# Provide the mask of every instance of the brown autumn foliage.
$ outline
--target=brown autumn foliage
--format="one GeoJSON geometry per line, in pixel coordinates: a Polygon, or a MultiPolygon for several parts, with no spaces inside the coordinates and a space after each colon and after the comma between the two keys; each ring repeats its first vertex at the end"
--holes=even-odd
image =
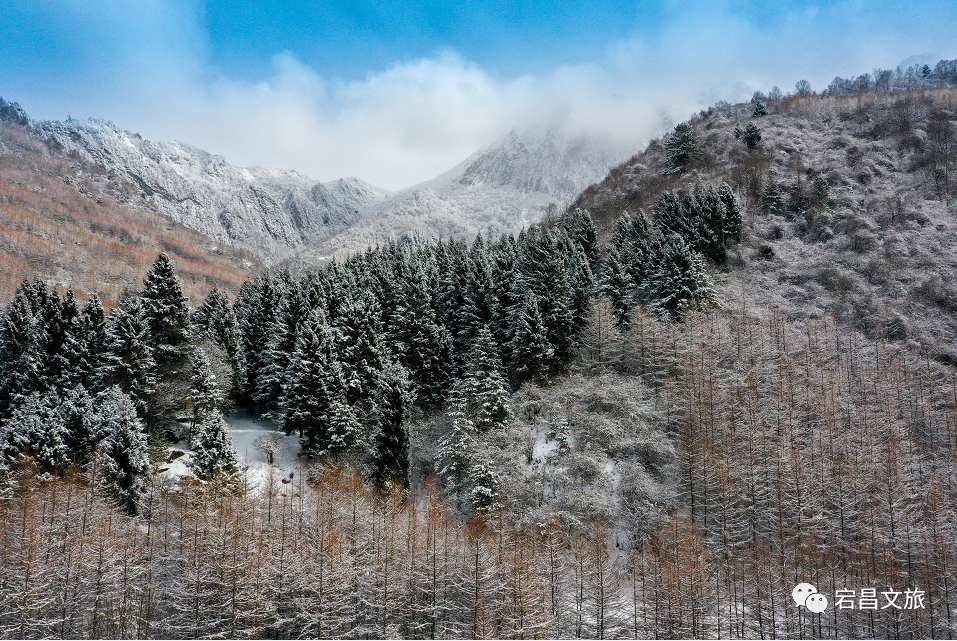
{"type": "MultiPolygon", "coordinates": [[[[4,123],[0,127],[0,301],[9,301],[21,280],[40,277],[55,285],[74,289],[82,299],[94,291],[107,303],[115,301],[126,287],[139,287],[141,279],[159,253],[165,251],[173,257],[185,293],[194,302],[201,301],[213,286],[233,292],[259,263],[250,253],[215,241],[204,235],[175,223],[151,211],[133,209],[115,200],[95,180],[81,177],[78,160],[61,157],[45,144],[30,137],[22,127],[4,123]]],[[[95,167],[84,167],[83,175],[97,175],[95,167]]],[[[122,182],[121,176],[103,176],[105,181],[122,182]]]]}

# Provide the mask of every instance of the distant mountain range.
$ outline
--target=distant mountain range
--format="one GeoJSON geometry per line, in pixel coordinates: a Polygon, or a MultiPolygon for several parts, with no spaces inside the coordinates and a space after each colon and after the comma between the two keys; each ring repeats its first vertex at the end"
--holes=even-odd
{"type": "Polygon", "coordinates": [[[301,253],[304,258],[315,258],[403,237],[471,237],[479,233],[496,235],[517,230],[539,220],[549,203],[563,204],[607,173],[608,169],[628,154],[586,137],[568,138],[552,130],[510,134],[435,179],[392,193],[353,177],[322,183],[292,170],[233,167],[221,157],[180,142],[154,142],[100,119],[34,122],[7,103],[1,119],[26,127],[30,134],[90,173],[90,166],[104,190],[119,202],[135,209],[148,209],[217,240],[251,250],[269,264],[301,253]]]}

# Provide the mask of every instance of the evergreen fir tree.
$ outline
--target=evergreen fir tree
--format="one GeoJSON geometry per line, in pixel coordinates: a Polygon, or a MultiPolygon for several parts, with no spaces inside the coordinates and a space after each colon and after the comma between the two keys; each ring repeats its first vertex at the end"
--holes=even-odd
{"type": "Polygon", "coordinates": [[[299,287],[290,280],[285,280],[279,308],[274,315],[267,332],[268,339],[264,347],[262,362],[253,397],[263,413],[271,415],[280,409],[284,393],[285,379],[290,360],[290,356],[294,350],[298,327],[308,312],[299,287]]]}
{"type": "Polygon", "coordinates": [[[175,272],[175,264],[164,251],[158,257],[145,279],[142,294],[143,309],[150,333],[151,345],[154,349],[154,357],[159,368],[163,370],[171,366],[176,367],[187,357],[190,337],[190,322],[188,305],[175,272]]]}
{"type": "Polygon", "coordinates": [[[784,215],[784,199],[778,184],[772,175],[769,177],[761,198],[762,208],[766,214],[784,215]]]}
{"type": "Polygon", "coordinates": [[[73,290],[68,290],[62,301],[56,292],[51,290],[47,300],[43,316],[44,331],[42,335],[41,351],[43,366],[41,377],[45,389],[66,389],[58,387],[63,379],[65,365],[70,370],[70,374],[74,374],[74,363],[66,361],[64,351],[67,345],[70,328],[80,316],[80,312],[73,290]]]}
{"type": "Polygon", "coordinates": [[[214,410],[207,414],[200,425],[196,439],[194,464],[199,476],[204,479],[230,475],[237,471],[238,463],[226,422],[221,412],[214,410]]]}
{"type": "Polygon", "coordinates": [[[691,125],[684,123],[679,123],[665,143],[666,169],[674,173],[686,171],[691,168],[700,155],[694,130],[691,125]]]}
{"type": "Polygon", "coordinates": [[[313,310],[301,325],[294,352],[290,361],[280,423],[286,433],[298,433],[304,441],[304,451],[314,455],[338,451],[353,446],[360,437],[360,425],[345,401],[345,385],[340,365],[333,352],[332,335],[322,310],[313,310]]]}
{"type": "Polygon", "coordinates": [[[395,478],[404,485],[408,485],[409,463],[409,441],[408,426],[410,419],[412,404],[411,385],[405,370],[397,364],[390,363],[383,368],[380,374],[378,387],[376,391],[375,424],[371,437],[370,459],[369,464],[371,481],[380,487],[395,478]]]}
{"type": "Polygon", "coordinates": [[[59,368],[57,387],[62,390],[69,390],[81,385],[88,389],[94,389],[96,385],[96,370],[98,362],[105,349],[107,334],[107,323],[104,309],[97,295],[92,293],[82,312],[73,318],[67,329],[58,358],[59,368]]]}
{"type": "Polygon", "coordinates": [[[690,246],[695,246],[699,243],[700,225],[700,207],[694,197],[689,194],[680,195],[674,192],[665,192],[656,202],[654,208],[654,226],[664,238],[672,234],[679,234],[690,246]]]}
{"type": "Polygon", "coordinates": [[[105,476],[121,503],[130,514],[137,514],[139,510],[139,503],[147,488],[147,476],[149,469],[148,444],[141,421],[137,417],[134,402],[117,386],[113,386],[98,395],[96,402],[99,408],[97,415],[97,431],[106,435],[101,445],[106,469],[105,476]]]}
{"type": "Polygon", "coordinates": [[[450,404],[459,406],[476,428],[481,431],[502,427],[512,417],[508,402],[509,394],[506,381],[502,374],[502,367],[498,357],[498,350],[491,332],[486,325],[479,332],[466,359],[467,367],[462,378],[457,381],[450,395],[450,404]]]}
{"type": "Polygon", "coordinates": [[[37,466],[44,471],[57,472],[65,469],[70,460],[66,428],[57,410],[57,398],[52,392],[33,392],[24,399],[4,426],[2,442],[0,442],[4,458],[12,461],[22,454],[32,457],[37,466]]]}
{"type": "Polygon", "coordinates": [[[98,443],[105,435],[98,432],[98,427],[96,419],[96,410],[93,400],[83,385],[79,384],[74,388],[65,391],[65,395],[57,410],[66,432],[66,442],[70,460],[76,464],[84,464],[94,452],[98,443]]]}
{"type": "Polygon", "coordinates": [[[572,317],[573,338],[576,342],[586,326],[591,301],[593,297],[596,285],[590,262],[584,252],[576,244],[573,250],[569,268],[569,280],[571,293],[570,306],[572,317]]]}
{"type": "Polygon", "coordinates": [[[701,207],[701,219],[699,251],[716,264],[720,265],[726,263],[727,253],[725,234],[725,205],[714,188],[710,186],[706,189],[698,189],[696,197],[701,207]]]}
{"type": "Polygon", "coordinates": [[[569,218],[563,219],[563,225],[568,235],[581,249],[588,261],[589,267],[593,270],[597,268],[600,256],[597,238],[597,229],[591,215],[587,210],[576,208],[569,218]]]}
{"type": "Polygon", "coordinates": [[[492,272],[491,260],[485,241],[478,235],[469,254],[467,262],[466,287],[463,307],[460,313],[463,319],[463,327],[458,338],[460,349],[467,351],[481,327],[493,322],[496,313],[495,288],[492,272]]]}
{"type": "Polygon", "coordinates": [[[43,331],[42,316],[38,317],[33,295],[33,286],[25,280],[18,289],[12,301],[6,306],[0,328],[0,419],[11,416],[14,409],[30,394],[41,389],[42,359],[40,353],[40,347],[43,331]]]}
{"type": "Polygon", "coordinates": [[[718,196],[723,204],[725,209],[724,224],[724,234],[726,241],[740,242],[742,230],[742,221],[740,208],[730,186],[726,183],[722,182],[718,189],[718,196]]]}
{"type": "Polygon", "coordinates": [[[234,307],[240,334],[240,344],[241,360],[244,368],[239,387],[241,400],[251,413],[256,407],[255,399],[257,384],[266,362],[264,348],[269,342],[270,332],[281,297],[281,290],[271,275],[267,273],[246,281],[241,285],[234,307]]]}
{"type": "Polygon", "coordinates": [[[449,490],[461,498],[462,492],[466,489],[467,481],[474,455],[475,445],[475,427],[460,404],[456,403],[450,406],[447,413],[450,425],[448,430],[440,441],[438,454],[439,466],[439,474],[445,482],[449,490]]]}
{"type": "Polygon", "coordinates": [[[388,361],[381,326],[381,311],[378,303],[371,293],[367,290],[359,294],[349,295],[343,307],[343,311],[336,323],[338,342],[341,346],[340,359],[346,387],[346,402],[358,411],[360,417],[370,414],[370,408],[364,406],[372,402],[379,382],[380,374],[388,361]]]}
{"type": "Polygon", "coordinates": [[[611,302],[617,325],[621,327],[627,327],[634,301],[632,295],[634,284],[622,258],[622,245],[616,241],[614,232],[606,252],[601,279],[601,291],[611,302]]]}
{"type": "Polygon", "coordinates": [[[746,145],[749,150],[755,149],[761,140],[761,133],[757,126],[752,123],[749,123],[742,134],[741,138],[742,142],[746,145]]]}
{"type": "Polygon", "coordinates": [[[223,349],[236,374],[240,369],[240,340],[236,317],[226,293],[214,287],[207,296],[202,304],[193,314],[191,318],[193,337],[209,336],[223,349]]]}
{"type": "Polygon", "coordinates": [[[450,351],[450,340],[447,331],[437,323],[424,273],[419,264],[413,264],[403,283],[403,293],[396,305],[392,320],[391,340],[397,360],[409,373],[415,389],[417,402],[424,407],[434,407],[444,402],[450,374],[449,359],[450,351]]]}
{"type": "Polygon", "coordinates": [[[553,358],[553,349],[548,341],[545,326],[539,309],[537,297],[530,290],[526,295],[522,311],[516,315],[511,346],[512,355],[511,368],[513,387],[517,389],[523,382],[530,380],[537,384],[543,382],[547,375],[549,364],[553,358]]]}
{"type": "Polygon", "coordinates": [[[148,414],[149,400],[156,386],[156,364],[149,342],[149,330],[140,299],[135,293],[125,292],[118,307],[111,312],[104,348],[96,372],[97,381],[96,388],[104,391],[116,385],[129,397],[139,417],[144,420],[148,414]]]}
{"type": "Polygon", "coordinates": [[[191,430],[190,435],[209,415],[218,411],[221,400],[215,377],[212,371],[208,356],[202,348],[197,348],[192,351],[190,358],[190,380],[188,401],[192,408],[191,430]]]}
{"type": "Polygon", "coordinates": [[[678,234],[672,234],[664,243],[656,272],[647,284],[647,298],[658,312],[680,321],[688,308],[699,306],[705,302],[713,299],[713,293],[701,259],[678,234]]]}
{"type": "Polygon", "coordinates": [[[552,373],[561,371],[571,356],[574,344],[574,332],[568,264],[572,245],[564,233],[544,232],[532,227],[528,232],[523,244],[519,246],[513,282],[513,299],[518,301],[513,309],[513,320],[524,312],[525,291],[534,294],[545,332],[549,357],[545,364],[547,372],[552,373]]]}
{"type": "Polygon", "coordinates": [[[511,353],[510,349],[512,325],[512,313],[516,306],[517,301],[514,297],[513,288],[514,267],[517,253],[515,238],[510,235],[502,235],[499,241],[493,245],[490,254],[491,261],[490,265],[493,287],[493,311],[494,315],[490,328],[499,347],[499,358],[504,363],[509,362],[511,353]]]}

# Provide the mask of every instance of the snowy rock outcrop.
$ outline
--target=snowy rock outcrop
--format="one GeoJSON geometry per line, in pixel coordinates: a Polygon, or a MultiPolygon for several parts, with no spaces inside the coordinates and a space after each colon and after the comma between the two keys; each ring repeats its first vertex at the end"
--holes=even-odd
{"type": "Polygon", "coordinates": [[[394,193],[375,187],[353,177],[322,183],[292,170],[231,166],[224,158],[176,141],[153,142],[100,119],[32,122],[30,132],[105,187],[106,192],[125,205],[150,210],[222,242],[250,249],[269,264],[298,254],[304,262],[339,252],[348,252],[393,239],[413,237],[438,238],[509,234],[539,220],[552,202],[559,206],[600,178],[627,154],[585,137],[570,138],[551,130],[521,134],[514,132],[436,178],[394,193]]]}
{"type": "Polygon", "coordinates": [[[320,250],[330,253],[407,237],[434,238],[458,237],[471,240],[477,234],[497,236],[503,233],[516,233],[523,227],[539,221],[548,205],[553,203],[561,207],[582,190],[603,177],[613,165],[627,157],[628,152],[586,137],[568,138],[551,129],[540,133],[510,133],[495,144],[474,154],[454,168],[434,179],[394,193],[369,205],[360,222],[321,242],[320,250]]]}
{"type": "Polygon", "coordinates": [[[105,170],[107,174],[116,178],[114,195],[125,204],[146,206],[173,220],[224,242],[248,248],[265,257],[279,257],[305,244],[315,242],[358,221],[363,210],[389,193],[354,178],[348,178],[324,184],[290,170],[233,167],[224,158],[178,142],[152,142],[105,121],[92,119],[42,122],[34,125],[33,133],[73,159],[81,159],[105,170]]]}

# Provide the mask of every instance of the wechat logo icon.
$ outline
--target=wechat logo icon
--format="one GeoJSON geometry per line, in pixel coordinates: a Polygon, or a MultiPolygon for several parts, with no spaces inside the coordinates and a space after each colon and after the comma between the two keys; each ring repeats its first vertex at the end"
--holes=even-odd
{"type": "Polygon", "coordinates": [[[816,587],[808,583],[799,583],[792,591],[792,598],[798,606],[805,606],[811,613],[821,613],[825,611],[828,605],[828,599],[822,594],[818,593],[816,587]]]}

